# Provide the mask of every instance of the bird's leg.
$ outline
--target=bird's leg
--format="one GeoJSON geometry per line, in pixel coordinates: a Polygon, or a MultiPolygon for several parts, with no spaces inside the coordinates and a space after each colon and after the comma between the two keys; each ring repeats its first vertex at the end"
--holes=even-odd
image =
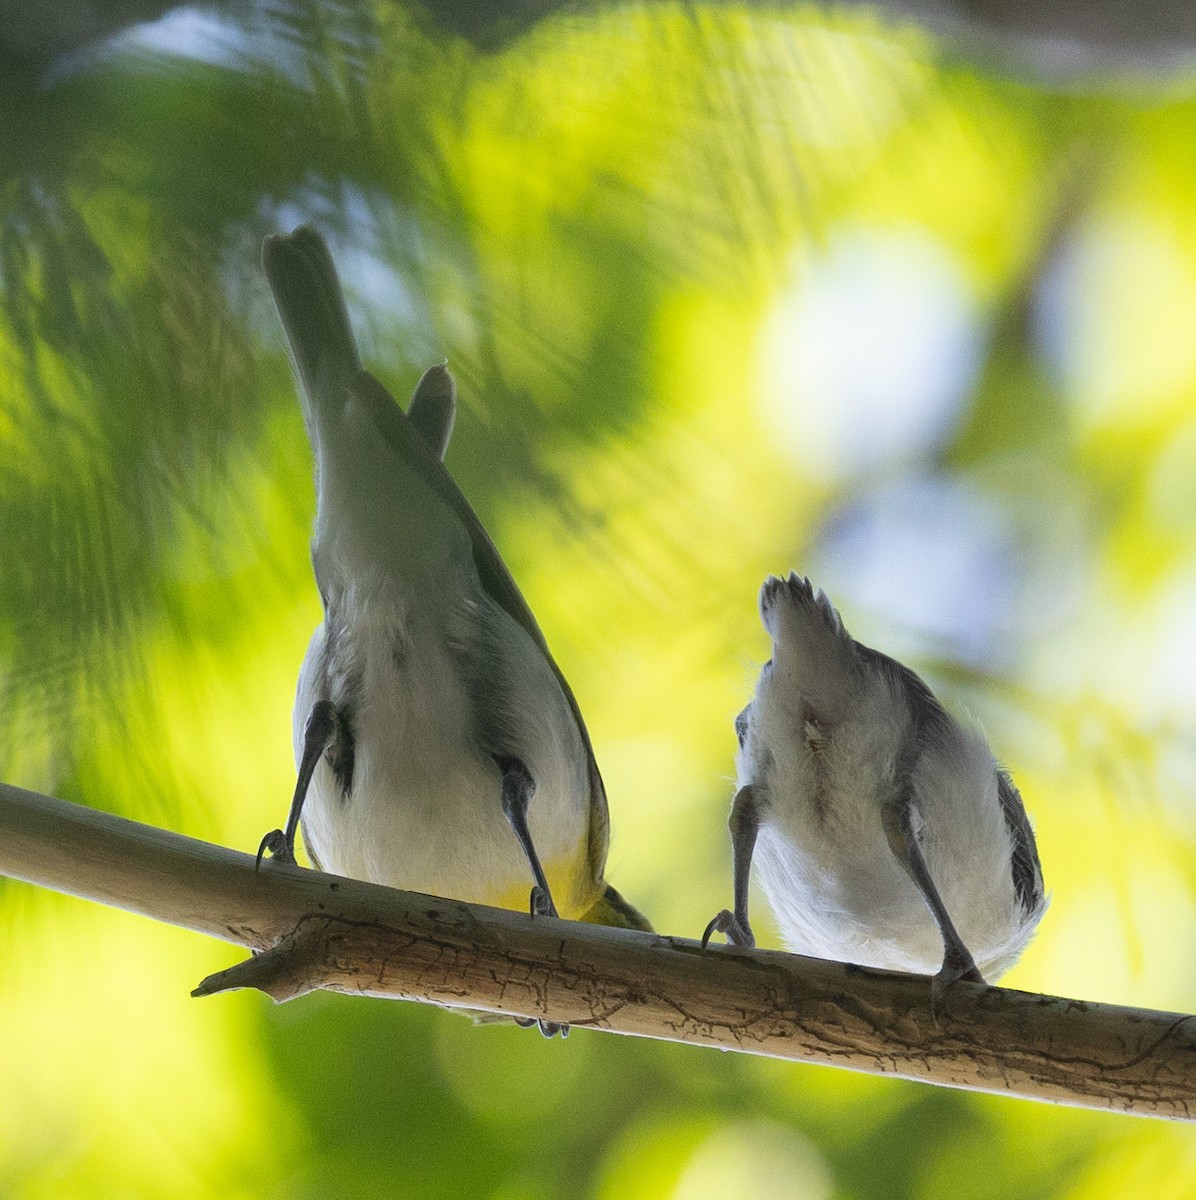
{"type": "Polygon", "coordinates": [[[732,945],[748,948],[755,947],[755,939],[749,921],[749,888],[751,864],[760,822],[759,802],[751,785],[745,785],[736,795],[732,805],[729,822],[733,853],[734,912],[722,909],[706,927],[702,940],[703,949],[715,931],[723,932],[732,945]]]}
{"type": "Polygon", "coordinates": [[[882,817],[886,834],[892,851],[915,883],[938,925],[944,945],[944,959],[940,971],[934,976],[932,984],[932,1004],[937,1005],[950,985],[958,980],[985,983],[972,956],[954,925],[929,871],[913,822],[913,800],[909,794],[903,794],[898,800],[885,806],[882,817]]]}
{"type": "Polygon", "coordinates": [[[535,791],[535,783],[528,769],[520,759],[512,757],[494,756],[502,775],[502,802],[503,810],[524,852],[534,877],[535,885],[531,891],[529,908],[532,916],[546,915],[556,917],[558,914],[527,823],[528,806],[535,791]]]}
{"type": "Polygon", "coordinates": [[[262,839],[257,856],[257,867],[267,851],[277,861],[295,863],[294,845],[302,810],[314,771],[321,758],[327,753],[333,761],[336,775],[347,795],[351,784],[353,753],[353,739],[347,723],[337,708],[329,700],[320,700],[313,705],[306,724],[303,751],[299,766],[296,786],[285,830],[273,830],[262,839]]]}
{"type": "MultiPolygon", "coordinates": [[[[529,908],[531,916],[558,916],[557,911],[527,823],[527,811],[535,789],[535,783],[525,764],[518,758],[495,755],[495,760],[502,774],[502,800],[503,810],[526,856],[536,882],[531,891],[529,908]]],[[[544,1037],[551,1038],[559,1032],[562,1038],[568,1036],[569,1026],[537,1019],[535,1023],[544,1037]]],[[[532,1025],[530,1020],[516,1018],[516,1023],[525,1027],[532,1025]]]]}

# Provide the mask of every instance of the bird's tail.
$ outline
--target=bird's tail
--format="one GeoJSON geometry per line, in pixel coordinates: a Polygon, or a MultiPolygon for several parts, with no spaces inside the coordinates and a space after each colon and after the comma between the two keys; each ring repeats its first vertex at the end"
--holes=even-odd
{"type": "Polygon", "coordinates": [[[829,719],[848,705],[859,684],[859,674],[856,668],[857,646],[830,600],[806,578],[792,573],[786,579],[768,578],[760,591],[760,608],[763,621],[773,641],[773,671],[790,681],[824,718],[829,719]]]}

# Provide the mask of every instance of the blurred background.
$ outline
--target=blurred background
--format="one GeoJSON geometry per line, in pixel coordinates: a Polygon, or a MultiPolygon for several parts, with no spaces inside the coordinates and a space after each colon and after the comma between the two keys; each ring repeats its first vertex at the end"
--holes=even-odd
{"type": "MultiPolygon", "coordinates": [[[[296,671],[320,610],[307,556],[313,505],[310,454],[258,255],[264,234],[313,221],[334,247],[368,365],[404,400],[427,365],[448,358],[463,400],[448,463],[512,567],[581,703],[608,787],[614,832],[608,877],[665,932],[694,936],[731,896],[726,817],[733,785],[734,720],[768,651],[755,600],[764,576],[797,568],[829,591],[856,636],[910,662],[953,707],[979,718],[1028,801],[1054,903],[1011,986],[1182,1012],[1196,1009],[1196,84],[1183,30],[1089,30],[924,26],[868,10],[665,3],[637,6],[238,3],[183,9],[131,1],[115,7],[0,5],[0,772],[4,780],[248,850],[284,817],[293,783],[289,719],[296,671]]],[[[0,1197],[68,1197],[916,1198],[1194,1196],[1196,1140],[1185,1128],[580,1031],[563,1043],[411,1005],[316,995],[278,1008],[256,993],[190,1000],[195,982],[240,957],[231,947],[114,911],[0,880],[0,1197]]],[[[756,896],[761,942],[779,944],[756,896]]]]}

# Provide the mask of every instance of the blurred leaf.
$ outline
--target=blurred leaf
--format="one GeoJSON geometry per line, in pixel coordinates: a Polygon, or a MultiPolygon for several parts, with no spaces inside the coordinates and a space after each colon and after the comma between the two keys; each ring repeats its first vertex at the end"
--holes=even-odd
{"type": "MultiPolygon", "coordinates": [[[[1145,104],[1107,93],[1030,87],[963,61],[928,37],[861,14],[669,3],[557,14],[495,31],[484,53],[411,6],[271,3],[181,10],[0,88],[0,765],[6,778],[250,848],[282,816],[292,784],[289,711],[298,663],[320,612],[308,565],[311,457],[258,260],[264,233],[314,220],[333,245],[367,363],[403,400],[429,362],[449,358],[464,406],[447,461],[510,562],[585,710],[612,802],[611,878],[667,931],[696,935],[728,897],[733,726],[767,649],[754,601],[764,575],[797,567],[829,589],[854,632],[924,669],[951,704],[980,716],[1029,801],[1054,903],[1013,984],[1178,1010],[1196,1003],[1194,801],[1196,360],[1189,339],[1196,272],[1194,101],[1176,88],[1145,104]]],[[[579,1031],[565,1045],[427,1010],[327,996],[269,1010],[250,998],[178,1001],[227,951],[7,883],[0,890],[8,967],[0,983],[0,1189],[5,1195],[750,1196],[1119,1196],[1133,1177],[1182,1193],[1194,1178],[1185,1141],[1148,1125],[579,1031]]]]}

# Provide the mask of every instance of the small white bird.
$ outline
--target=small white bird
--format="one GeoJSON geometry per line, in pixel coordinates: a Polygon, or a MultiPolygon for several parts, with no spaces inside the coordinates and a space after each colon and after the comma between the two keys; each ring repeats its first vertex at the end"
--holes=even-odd
{"type": "Polygon", "coordinates": [[[995,760],[982,734],[947,715],[926,684],[906,666],[852,639],[826,595],[793,573],[787,580],[768,578],[760,593],[761,616],[773,643],[773,658],[763,667],[753,700],[736,720],[738,788],[730,818],[734,865],[734,912],[722,910],[707,927],[704,942],[718,929],[735,945],[754,946],[748,911],[748,882],[754,851],[761,883],[789,948],[798,954],[934,976],[935,998],[955,979],[993,980],[1014,964],[1047,908],[1041,868],[1033,833],[1017,789],[995,760]]]}
{"type": "Polygon", "coordinates": [[[532,907],[532,912],[646,930],[648,922],[603,879],[609,834],[605,791],[578,706],[520,592],[473,511],[442,464],[455,410],[454,383],[446,367],[433,367],[419,380],[408,413],[361,367],[332,258],[319,234],[307,227],[266,239],[262,260],[287,335],[316,462],[317,510],[311,557],[325,612],[301,667],[294,717],[297,784],[286,828],[267,835],[260,850],[292,863],[300,819],[309,856],[320,869],[423,893],[512,908],[532,907]]]}

